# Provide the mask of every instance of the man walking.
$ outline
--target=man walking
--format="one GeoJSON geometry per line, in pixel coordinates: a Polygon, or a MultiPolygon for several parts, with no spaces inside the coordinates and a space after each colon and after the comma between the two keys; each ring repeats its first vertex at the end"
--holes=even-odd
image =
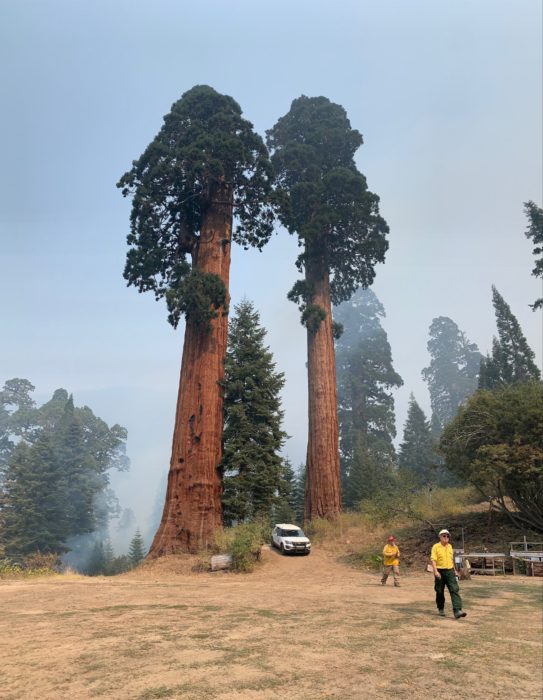
{"type": "Polygon", "coordinates": [[[387,543],[383,549],[383,572],[381,582],[382,585],[386,585],[387,579],[391,572],[393,573],[395,587],[399,587],[400,585],[399,565],[400,551],[395,542],[395,537],[391,534],[387,539],[387,543]]]}
{"type": "Polygon", "coordinates": [[[453,548],[450,542],[450,532],[446,529],[442,529],[439,533],[440,541],[433,545],[431,552],[431,560],[434,576],[434,587],[436,594],[436,603],[439,616],[445,616],[445,586],[449,591],[453,608],[454,617],[458,619],[466,617],[466,613],[462,609],[462,601],[459,592],[459,586],[457,580],[458,573],[455,569],[453,548]]]}

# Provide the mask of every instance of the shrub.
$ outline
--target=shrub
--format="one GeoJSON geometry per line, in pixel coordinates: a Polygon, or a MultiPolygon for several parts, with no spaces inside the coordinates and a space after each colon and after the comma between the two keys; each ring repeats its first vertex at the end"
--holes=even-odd
{"type": "Polygon", "coordinates": [[[266,519],[259,519],[249,522],[242,523],[234,527],[225,529],[217,535],[214,548],[215,553],[221,553],[228,552],[232,557],[232,571],[249,572],[253,570],[256,563],[260,557],[261,547],[269,538],[270,524],[266,519]]]}

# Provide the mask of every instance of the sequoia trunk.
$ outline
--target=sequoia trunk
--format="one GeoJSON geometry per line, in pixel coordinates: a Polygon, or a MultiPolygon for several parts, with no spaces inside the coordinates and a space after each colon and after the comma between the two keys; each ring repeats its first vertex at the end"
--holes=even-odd
{"type": "Polygon", "coordinates": [[[308,329],[308,438],[304,519],[309,520],[319,517],[328,519],[336,517],[341,509],[340,471],[335,356],[333,341],[329,275],[324,263],[319,258],[307,261],[306,270],[306,280],[312,291],[312,297],[308,302],[324,309],[326,316],[315,333],[308,329]]]}
{"type": "MultiPolygon", "coordinates": [[[[188,318],[186,325],[170,466],[165,504],[162,519],[148,555],[151,558],[178,552],[194,552],[212,545],[215,533],[222,527],[222,482],[219,466],[222,455],[223,405],[222,383],[227,342],[228,319],[224,308],[219,308],[217,317],[211,320],[211,332],[198,326],[188,318]]],[[[228,291],[231,248],[232,214],[232,191],[227,185],[217,188],[209,208],[202,221],[201,233],[193,253],[193,266],[204,272],[218,275],[228,291]]]]}

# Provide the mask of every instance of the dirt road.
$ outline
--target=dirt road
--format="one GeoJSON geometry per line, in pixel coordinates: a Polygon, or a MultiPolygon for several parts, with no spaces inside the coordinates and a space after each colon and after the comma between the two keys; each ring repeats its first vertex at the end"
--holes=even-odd
{"type": "Polygon", "coordinates": [[[26,581],[0,581],[0,697],[4,700],[27,698],[104,698],[146,700],[154,698],[182,698],[186,700],[351,699],[397,697],[419,699],[443,696],[461,698],[541,698],[543,691],[540,669],[542,657],[542,580],[519,577],[473,579],[461,587],[469,617],[461,621],[436,617],[430,574],[403,575],[402,588],[382,587],[376,575],[362,574],[340,564],[329,554],[315,550],[310,557],[281,557],[276,551],[264,551],[262,565],[255,574],[188,573],[182,561],[169,559],[123,576],[108,578],[59,577],[26,581]]]}

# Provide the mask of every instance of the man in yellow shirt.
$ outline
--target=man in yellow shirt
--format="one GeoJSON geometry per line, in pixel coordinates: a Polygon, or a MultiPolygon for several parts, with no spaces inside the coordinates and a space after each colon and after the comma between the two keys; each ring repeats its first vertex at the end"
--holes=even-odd
{"type": "Polygon", "coordinates": [[[400,586],[399,564],[400,551],[395,542],[395,537],[391,535],[387,538],[387,543],[383,549],[383,572],[381,581],[382,585],[386,584],[389,575],[393,571],[394,583],[395,588],[400,586]]]}
{"type": "Polygon", "coordinates": [[[433,545],[431,552],[431,560],[434,576],[434,587],[436,594],[436,603],[438,610],[439,616],[445,616],[445,586],[449,591],[453,608],[454,617],[458,619],[466,617],[466,613],[462,609],[462,602],[459,592],[459,586],[457,580],[458,573],[455,569],[453,548],[449,541],[450,535],[449,530],[443,529],[439,532],[440,541],[433,545]]]}

